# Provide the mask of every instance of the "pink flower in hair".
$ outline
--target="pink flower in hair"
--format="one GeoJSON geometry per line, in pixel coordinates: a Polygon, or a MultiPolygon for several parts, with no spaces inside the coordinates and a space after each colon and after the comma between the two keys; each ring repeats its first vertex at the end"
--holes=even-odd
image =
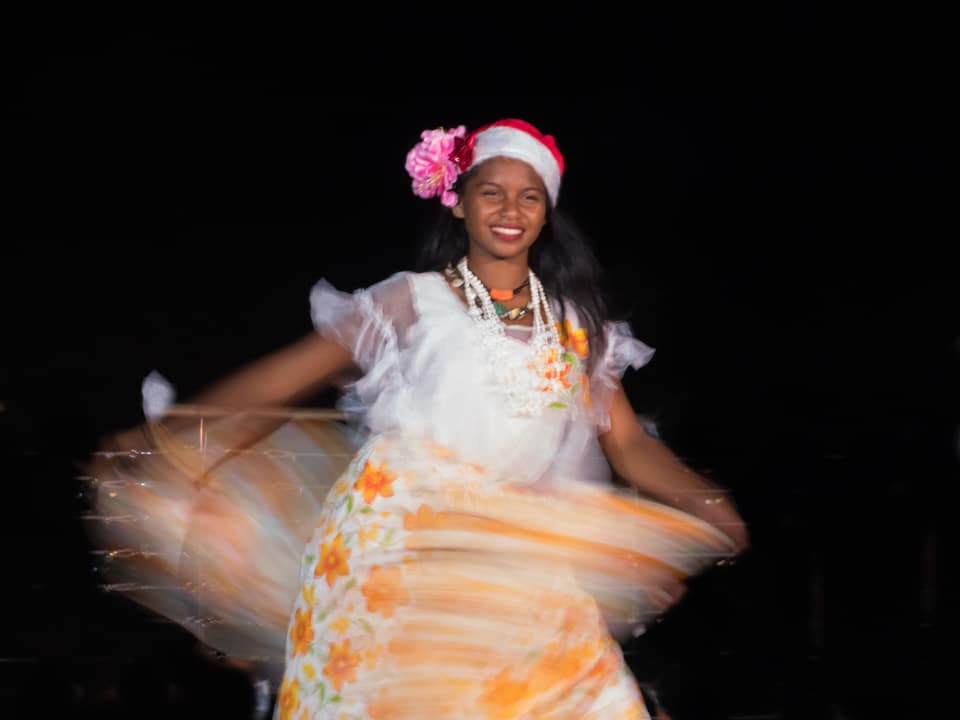
{"type": "Polygon", "coordinates": [[[464,137],[466,131],[464,125],[450,130],[439,129],[422,131],[421,136],[422,140],[407,153],[405,168],[413,180],[412,185],[414,194],[422,198],[430,198],[440,195],[443,206],[452,207],[458,203],[458,195],[450,190],[459,176],[460,168],[451,155],[457,147],[457,139],[464,137]]]}

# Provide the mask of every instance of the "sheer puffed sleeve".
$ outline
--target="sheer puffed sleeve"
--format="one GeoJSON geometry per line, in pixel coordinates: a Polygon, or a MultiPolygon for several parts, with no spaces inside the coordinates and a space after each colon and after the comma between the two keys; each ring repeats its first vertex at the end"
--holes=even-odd
{"type": "Polygon", "coordinates": [[[310,292],[310,310],[314,327],[321,334],[339,343],[352,353],[354,361],[364,374],[361,379],[347,387],[347,394],[341,402],[341,408],[350,413],[363,413],[382,390],[399,381],[400,357],[409,328],[416,322],[416,316],[409,274],[402,271],[372,286],[349,293],[338,290],[324,279],[316,283],[310,292]]]}
{"type": "Polygon", "coordinates": [[[621,322],[607,322],[604,327],[606,341],[603,357],[596,362],[591,377],[592,405],[594,420],[599,432],[606,432],[610,427],[609,409],[619,381],[629,367],[637,369],[649,362],[655,350],[634,337],[628,323],[621,322]]]}
{"type": "Polygon", "coordinates": [[[408,273],[398,273],[375,285],[349,293],[338,290],[324,279],[316,283],[310,293],[311,319],[316,330],[350,350],[357,365],[367,373],[380,364],[393,362],[399,344],[415,318],[408,273]]]}

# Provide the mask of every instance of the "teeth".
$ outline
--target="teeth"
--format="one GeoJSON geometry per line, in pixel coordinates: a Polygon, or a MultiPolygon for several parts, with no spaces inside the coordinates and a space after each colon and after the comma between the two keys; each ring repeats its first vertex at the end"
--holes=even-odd
{"type": "Polygon", "coordinates": [[[512,235],[518,235],[522,233],[522,229],[511,228],[497,227],[493,227],[492,230],[499,233],[503,234],[512,235]]]}

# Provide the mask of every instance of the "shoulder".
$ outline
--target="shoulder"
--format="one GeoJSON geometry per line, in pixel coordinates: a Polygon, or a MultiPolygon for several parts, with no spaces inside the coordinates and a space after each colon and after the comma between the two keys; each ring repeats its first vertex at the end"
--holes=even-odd
{"type": "Polygon", "coordinates": [[[366,288],[370,291],[415,291],[422,287],[436,283],[437,279],[441,277],[438,272],[417,272],[406,270],[396,272],[366,288]]]}
{"type": "Polygon", "coordinates": [[[402,328],[412,326],[424,313],[429,308],[442,308],[452,297],[445,280],[439,272],[424,272],[402,271],[393,274],[362,292],[366,302],[381,311],[402,328]]]}

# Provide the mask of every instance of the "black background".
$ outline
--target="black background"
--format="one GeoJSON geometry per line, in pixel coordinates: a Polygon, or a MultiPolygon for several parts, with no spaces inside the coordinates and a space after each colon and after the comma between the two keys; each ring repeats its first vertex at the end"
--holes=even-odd
{"type": "Polygon", "coordinates": [[[945,22],[934,16],[822,11],[798,4],[736,9],[569,12],[523,23],[489,6],[456,18],[444,10],[333,21],[247,18],[239,27],[187,18],[111,29],[118,19],[81,17],[8,25],[7,122],[1,399],[7,508],[0,702],[25,714],[102,717],[199,714],[216,706],[216,717],[250,717],[249,680],[201,653],[181,632],[97,591],[82,525],[77,465],[105,433],[140,422],[140,380],[155,368],[186,395],[237,366],[309,332],[308,290],[321,276],[347,291],[409,267],[426,202],[412,196],[402,160],[423,129],[520,116],[555,136],[569,163],[559,202],[594,240],[615,296],[638,337],[659,350],[652,364],[624,379],[636,409],[657,419],[665,439],[688,462],[732,488],[752,530],[754,547],[736,566],[700,577],[683,603],[626,650],[637,675],[673,703],[675,717],[737,717],[919,717],[941,688],[933,655],[944,629],[946,488],[957,478],[957,274],[954,262],[957,97],[945,22]]]}

